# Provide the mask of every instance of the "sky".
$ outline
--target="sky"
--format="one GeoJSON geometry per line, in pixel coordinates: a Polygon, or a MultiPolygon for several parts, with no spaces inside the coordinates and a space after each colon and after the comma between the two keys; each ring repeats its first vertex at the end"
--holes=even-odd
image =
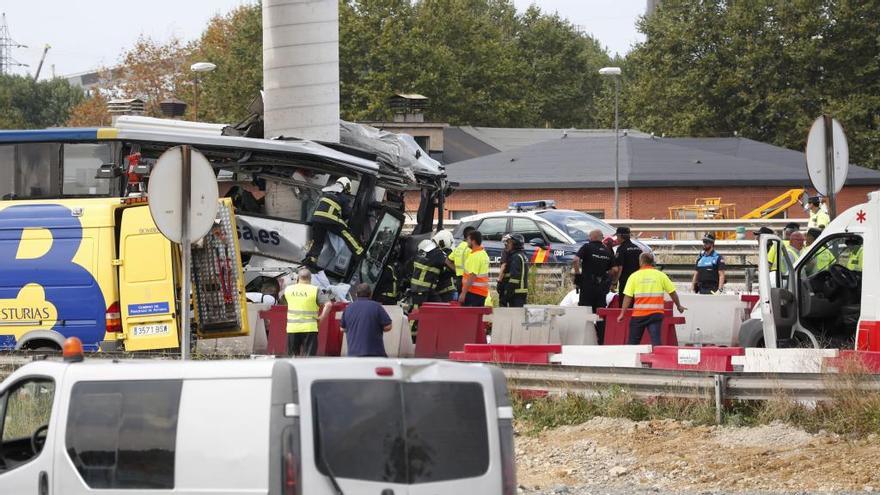
{"type": "MultiPolygon", "coordinates": [[[[198,37],[211,17],[227,12],[239,5],[252,3],[248,0],[150,0],[146,3],[126,0],[1,0],[0,11],[5,12],[11,37],[17,42],[29,47],[12,50],[14,59],[31,66],[15,69],[16,74],[34,73],[45,45],[51,45],[40,78],[52,77],[53,64],[56,75],[63,76],[114,65],[124,50],[130,47],[141,34],[163,41],[173,36],[189,41],[198,37]]],[[[645,12],[646,0],[514,0],[517,9],[523,11],[531,4],[536,4],[544,11],[557,13],[593,36],[613,54],[626,54],[632,45],[643,38],[635,29],[636,19],[645,12]]]]}

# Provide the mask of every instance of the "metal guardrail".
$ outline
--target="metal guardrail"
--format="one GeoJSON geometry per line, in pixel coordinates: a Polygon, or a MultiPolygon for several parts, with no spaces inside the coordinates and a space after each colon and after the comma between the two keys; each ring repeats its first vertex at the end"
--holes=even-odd
{"type": "MultiPolygon", "coordinates": [[[[780,231],[788,223],[795,222],[805,228],[808,218],[788,218],[786,219],[737,219],[707,220],[695,219],[681,220],[653,219],[649,220],[627,219],[602,219],[607,223],[615,227],[620,226],[629,226],[633,232],[690,232],[725,231],[734,232],[739,227],[744,227],[746,231],[756,230],[762,226],[766,226],[780,231]]],[[[444,227],[453,228],[459,224],[460,220],[443,219],[444,227]]],[[[412,229],[416,224],[414,219],[406,218],[405,227],[412,229]]]]}
{"type": "Polygon", "coordinates": [[[585,395],[598,395],[615,386],[626,389],[629,393],[641,397],[675,397],[693,399],[714,399],[716,411],[716,421],[721,422],[726,400],[754,400],[761,401],[783,399],[813,402],[833,399],[839,391],[855,389],[864,392],[880,392],[880,375],[860,375],[852,379],[841,379],[839,375],[831,373],[759,373],[727,372],[723,373],[630,368],[580,367],[554,365],[542,367],[501,364],[510,386],[513,390],[545,391],[552,395],[576,394],[585,395]]]}

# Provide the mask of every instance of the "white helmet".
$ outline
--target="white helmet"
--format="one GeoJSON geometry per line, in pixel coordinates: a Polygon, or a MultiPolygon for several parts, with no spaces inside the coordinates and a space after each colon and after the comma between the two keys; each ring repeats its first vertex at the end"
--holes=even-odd
{"type": "Polygon", "coordinates": [[[350,192],[351,190],[351,180],[347,177],[339,177],[336,182],[338,184],[341,186],[343,191],[346,192],[350,192]]]}
{"type": "Polygon", "coordinates": [[[434,235],[432,240],[441,248],[450,248],[454,245],[454,240],[453,236],[451,232],[447,230],[442,230],[434,235]]]}
{"type": "Polygon", "coordinates": [[[438,247],[433,241],[429,239],[425,239],[418,244],[418,252],[428,253],[432,251],[438,247]]]}

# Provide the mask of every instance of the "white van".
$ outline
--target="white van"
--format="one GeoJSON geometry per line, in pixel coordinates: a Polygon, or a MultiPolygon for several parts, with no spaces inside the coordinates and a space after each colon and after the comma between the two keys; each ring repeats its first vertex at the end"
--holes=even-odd
{"type": "Polygon", "coordinates": [[[516,490],[511,406],[502,372],[490,366],[425,360],[318,358],[314,359],[191,362],[94,360],[78,363],[39,361],[21,367],[0,384],[0,493],[49,495],[110,494],[373,494],[377,495],[434,494],[514,494],[516,490]]]}

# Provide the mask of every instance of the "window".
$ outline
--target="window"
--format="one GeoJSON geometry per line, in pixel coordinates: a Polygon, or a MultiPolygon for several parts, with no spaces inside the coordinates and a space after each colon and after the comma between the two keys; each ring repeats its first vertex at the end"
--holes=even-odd
{"type": "Polygon", "coordinates": [[[556,226],[568,235],[577,243],[582,243],[588,241],[588,233],[592,230],[597,229],[601,231],[606,235],[612,235],[615,231],[615,229],[603,221],[589,215],[583,213],[560,210],[548,210],[537,213],[542,217],[556,226]]]}
{"type": "Polygon", "coordinates": [[[360,282],[369,284],[373,290],[374,289],[382,274],[385,263],[395,244],[397,237],[402,225],[402,221],[396,217],[388,213],[384,213],[380,222],[373,232],[373,239],[367,248],[366,253],[359,267],[360,278],[360,282]]]}
{"type": "Polygon", "coordinates": [[[460,220],[469,216],[477,214],[476,210],[449,210],[449,219],[456,220],[460,220]]]}
{"type": "Polygon", "coordinates": [[[852,271],[861,272],[862,248],[862,240],[861,236],[853,234],[829,238],[824,240],[820,247],[814,250],[812,246],[805,248],[810,251],[806,260],[802,265],[800,277],[811,276],[823,271],[827,271],[833,265],[837,264],[852,271]]]}
{"type": "Polygon", "coordinates": [[[554,229],[545,224],[539,224],[541,230],[549,240],[552,243],[568,243],[568,240],[565,239],[554,229]]]}
{"type": "MultiPolygon", "coordinates": [[[[488,470],[489,458],[487,426],[482,388],[478,383],[455,382],[432,382],[404,383],[393,381],[317,381],[312,387],[315,436],[315,459],[326,461],[335,477],[412,484],[435,482],[480,476],[488,470]]],[[[326,469],[319,460],[318,468],[326,474],[326,469]]]]}
{"type": "Polygon", "coordinates": [[[174,471],[179,403],[182,383],[174,380],[158,381],[145,380],[120,382],[80,382],[73,387],[67,422],[66,447],[69,457],[87,485],[94,489],[174,489],[174,471]]]}
{"type": "Polygon", "coordinates": [[[483,240],[500,241],[503,236],[507,231],[507,217],[495,217],[484,219],[477,228],[481,233],[483,240]]]}
{"type": "Polygon", "coordinates": [[[0,398],[0,413],[2,436],[0,442],[0,473],[14,468],[29,461],[38,456],[45,441],[52,410],[55,386],[50,379],[32,379],[17,385],[0,398]],[[32,442],[37,444],[38,452],[33,452],[32,442]]]}
{"type": "Polygon", "coordinates": [[[605,214],[604,210],[585,210],[581,212],[599,219],[603,219],[605,218],[605,214]]]}
{"type": "Polygon", "coordinates": [[[66,144],[62,147],[64,152],[63,161],[64,175],[62,189],[62,194],[68,196],[82,196],[105,195],[109,194],[110,188],[110,181],[105,179],[96,179],[95,175],[102,164],[112,163],[111,148],[108,144],[66,144]]]}
{"type": "Polygon", "coordinates": [[[537,225],[533,220],[526,218],[515,218],[512,219],[512,227],[511,232],[522,235],[526,243],[528,243],[535,238],[543,240],[543,236],[537,225]]]}

